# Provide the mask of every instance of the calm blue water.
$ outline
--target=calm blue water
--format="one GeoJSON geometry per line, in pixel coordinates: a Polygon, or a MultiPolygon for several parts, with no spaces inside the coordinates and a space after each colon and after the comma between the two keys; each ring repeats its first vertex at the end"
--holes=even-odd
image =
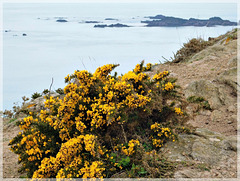
{"type": "Polygon", "coordinates": [[[146,19],[145,16],[154,16],[160,14],[184,18],[191,18],[207,19],[211,17],[216,16],[233,21],[237,21],[237,4],[197,4],[147,3],[104,3],[52,4],[48,3],[44,4],[7,4],[3,4],[3,109],[11,109],[14,102],[21,102],[21,97],[26,96],[30,97],[33,92],[41,92],[50,86],[52,77],[54,78],[53,90],[65,86],[64,81],[65,76],[72,73],[77,69],[79,70],[86,69],[92,72],[99,66],[109,63],[118,63],[121,65],[115,70],[122,74],[133,69],[135,64],[139,63],[142,59],[146,62],[157,63],[164,60],[162,56],[168,59],[186,42],[191,38],[200,37],[206,39],[209,37],[215,37],[225,33],[234,27],[188,27],[174,28],[152,27],[142,27],[140,21],[146,19]],[[127,28],[93,28],[94,24],[90,24],[80,23],[86,20],[94,20],[109,24],[118,23],[128,24],[135,27],[127,28]],[[56,21],[60,16],[69,21],[66,23],[57,23],[56,21]],[[105,21],[104,18],[115,18],[120,21],[105,21]],[[28,36],[21,36],[24,32],[28,36]],[[11,30],[6,33],[5,30],[11,30]]]}

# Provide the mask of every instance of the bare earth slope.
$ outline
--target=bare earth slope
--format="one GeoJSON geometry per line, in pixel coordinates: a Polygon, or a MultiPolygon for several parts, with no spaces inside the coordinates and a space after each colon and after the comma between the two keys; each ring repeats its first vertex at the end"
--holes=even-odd
{"type": "Polygon", "coordinates": [[[158,65],[154,68],[154,72],[168,70],[172,76],[177,78],[177,84],[180,85],[182,94],[187,98],[191,96],[196,96],[203,97],[208,100],[212,109],[211,111],[207,110],[203,110],[199,112],[196,112],[196,106],[191,104],[187,107],[189,115],[193,118],[188,122],[195,127],[204,128],[221,133],[225,135],[236,135],[237,131],[237,66],[237,40],[230,40],[226,45],[224,41],[220,40],[215,44],[194,55],[188,62],[180,63],[170,63],[158,65]]]}
{"type": "Polygon", "coordinates": [[[170,71],[171,75],[178,79],[177,84],[181,86],[180,90],[183,96],[187,99],[193,96],[198,97],[202,97],[207,100],[211,108],[210,110],[201,108],[198,103],[189,103],[186,109],[189,115],[188,126],[196,128],[195,134],[180,134],[177,144],[168,143],[163,150],[168,159],[180,163],[174,176],[176,178],[237,178],[237,89],[239,85],[237,82],[237,45],[237,39],[229,39],[236,30],[233,31],[224,36],[212,46],[208,47],[196,54],[186,62],[174,63],[167,63],[159,65],[154,68],[154,72],[166,70],[170,71]]]}

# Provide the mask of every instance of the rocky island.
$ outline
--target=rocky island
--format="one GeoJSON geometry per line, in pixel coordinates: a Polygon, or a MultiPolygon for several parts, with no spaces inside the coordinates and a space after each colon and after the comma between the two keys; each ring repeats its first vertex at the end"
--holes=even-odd
{"type": "Polygon", "coordinates": [[[63,23],[68,22],[67,20],[63,19],[60,19],[56,20],[56,22],[59,22],[63,23]]]}
{"type": "Polygon", "coordinates": [[[113,21],[118,21],[118,19],[112,18],[105,18],[105,20],[111,20],[109,21],[115,20],[113,21]]]}
{"type": "Polygon", "coordinates": [[[224,20],[219,17],[213,17],[205,20],[203,19],[197,19],[193,18],[187,19],[180,18],[167,16],[161,15],[158,15],[154,16],[146,17],[153,20],[151,20],[141,21],[141,23],[146,23],[147,25],[145,26],[150,27],[169,27],[188,26],[202,26],[211,27],[219,25],[220,26],[237,26],[237,22],[232,22],[228,20],[224,20]]]}
{"type": "Polygon", "coordinates": [[[83,23],[90,23],[88,24],[93,23],[102,23],[99,21],[86,21],[83,23]]]}
{"type": "Polygon", "coordinates": [[[94,28],[100,28],[111,27],[115,27],[119,28],[124,27],[130,27],[130,26],[118,23],[117,24],[113,24],[107,25],[105,24],[95,25],[94,28]]]}

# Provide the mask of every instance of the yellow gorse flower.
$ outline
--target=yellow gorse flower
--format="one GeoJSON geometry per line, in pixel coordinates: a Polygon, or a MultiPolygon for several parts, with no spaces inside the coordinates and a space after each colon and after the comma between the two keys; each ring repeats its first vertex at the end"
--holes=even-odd
{"type": "Polygon", "coordinates": [[[174,87],[174,85],[170,82],[168,82],[168,83],[164,85],[164,89],[168,91],[172,90],[174,87]]]}
{"type": "Polygon", "coordinates": [[[183,115],[183,113],[180,108],[177,108],[176,106],[175,111],[178,115],[183,115]]]}
{"type": "MultiPolygon", "coordinates": [[[[71,75],[67,75],[65,79],[68,83],[64,89],[64,94],[63,98],[49,96],[45,96],[44,108],[37,113],[33,111],[28,117],[24,118],[18,123],[21,131],[16,139],[11,140],[12,150],[19,155],[19,163],[20,161],[31,177],[36,178],[102,178],[109,170],[113,170],[111,174],[127,167],[121,163],[121,158],[129,158],[131,164],[137,154],[139,154],[138,150],[141,143],[132,136],[128,134],[126,140],[130,140],[123,146],[123,137],[116,138],[115,140],[110,137],[107,144],[105,139],[109,136],[108,130],[119,132],[120,129],[128,130],[128,122],[132,122],[130,116],[136,113],[147,114],[151,114],[148,105],[159,104],[152,100],[156,94],[168,93],[167,91],[174,89],[174,84],[167,82],[168,70],[154,75],[152,79],[143,71],[148,71],[152,69],[152,64],[148,64],[144,68],[143,63],[135,66],[134,70],[120,76],[111,76],[110,72],[118,65],[110,64],[100,67],[92,74],[86,70],[76,71],[71,75]]],[[[149,141],[157,148],[162,147],[167,140],[175,141],[175,138],[170,128],[161,126],[158,122],[151,125],[151,137],[149,141]]],[[[181,116],[182,112],[180,108],[175,108],[175,112],[181,116]]],[[[157,111],[159,115],[162,112],[157,111]]]]}

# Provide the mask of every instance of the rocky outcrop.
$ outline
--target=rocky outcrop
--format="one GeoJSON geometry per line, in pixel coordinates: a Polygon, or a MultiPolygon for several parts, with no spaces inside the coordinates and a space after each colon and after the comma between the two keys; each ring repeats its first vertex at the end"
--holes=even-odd
{"type": "Polygon", "coordinates": [[[206,129],[197,128],[194,134],[179,134],[177,143],[167,143],[165,147],[161,150],[166,153],[164,155],[170,160],[178,163],[181,165],[174,177],[181,178],[195,178],[218,177],[237,177],[236,167],[237,169],[237,160],[232,159],[237,157],[237,136],[230,136],[226,137],[219,133],[210,131],[206,129]]]}
{"type": "Polygon", "coordinates": [[[109,25],[104,24],[100,24],[98,25],[94,25],[94,28],[104,28],[108,26],[109,25]]]}
{"type": "Polygon", "coordinates": [[[62,23],[67,22],[69,22],[67,20],[63,19],[59,19],[55,21],[58,22],[64,22],[62,23]]]}
{"type": "Polygon", "coordinates": [[[109,27],[113,28],[114,27],[119,28],[126,27],[130,27],[130,26],[118,23],[117,24],[105,25],[107,24],[99,25],[95,25],[94,28],[102,28],[109,27]]]}
{"type": "Polygon", "coordinates": [[[238,30],[233,30],[225,35],[218,37],[216,42],[212,45],[195,54],[188,61],[177,63],[171,63],[161,64],[154,67],[154,72],[169,70],[171,76],[178,79],[177,84],[181,86],[182,95],[187,99],[188,103],[185,110],[189,117],[185,126],[191,128],[195,128],[194,132],[187,134],[182,132],[178,137],[178,142],[168,143],[162,150],[166,158],[178,164],[174,177],[177,178],[237,178],[237,127],[237,90],[239,87],[237,80],[237,41],[234,37],[238,30]],[[207,109],[203,107],[203,102],[194,102],[189,101],[191,96],[197,98],[202,98],[209,104],[211,109],[207,109]]]}
{"type": "Polygon", "coordinates": [[[223,20],[219,17],[214,17],[210,18],[207,20],[193,19],[195,18],[185,19],[173,17],[170,17],[162,15],[157,15],[153,17],[148,17],[155,20],[151,21],[148,20],[146,21],[141,21],[141,23],[146,23],[148,27],[157,27],[155,26],[169,27],[188,26],[205,26],[210,27],[218,25],[223,26],[237,26],[237,22],[232,22],[228,20],[223,20]]]}
{"type": "MultiPolygon", "coordinates": [[[[39,111],[46,108],[44,108],[45,104],[43,103],[47,100],[43,97],[45,96],[40,96],[42,97],[39,97],[35,99],[33,99],[23,105],[22,107],[23,111],[25,109],[27,109],[32,112],[41,112],[39,111]]],[[[53,92],[49,95],[55,97],[61,97],[59,98],[63,97],[59,94],[55,92],[53,92]]]]}
{"type": "Polygon", "coordinates": [[[233,67],[223,72],[213,80],[205,80],[207,79],[198,80],[194,81],[189,84],[185,90],[185,97],[187,98],[193,96],[202,97],[209,102],[211,108],[214,109],[218,109],[223,106],[230,106],[237,101],[237,87],[239,86],[237,83],[237,67],[233,67]]]}
{"type": "Polygon", "coordinates": [[[88,24],[95,23],[102,23],[99,21],[86,21],[83,23],[90,23],[88,24]]]}
{"type": "Polygon", "coordinates": [[[113,20],[118,21],[118,19],[114,18],[105,18],[105,20],[111,20],[109,21],[113,20]]]}

